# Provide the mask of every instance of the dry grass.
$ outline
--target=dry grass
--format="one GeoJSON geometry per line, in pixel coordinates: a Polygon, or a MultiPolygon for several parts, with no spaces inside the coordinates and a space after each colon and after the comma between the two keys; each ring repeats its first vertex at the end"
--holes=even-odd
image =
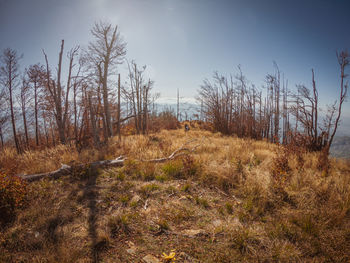
{"type": "Polygon", "coordinates": [[[21,156],[8,149],[0,157],[1,168],[9,173],[33,173],[57,169],[61,163],[88,162],[100,159],[111,159],[121,155],[130,158],[124,167],[98,171],[85,171],[83,175],[63,178],[59,180],[43,180],[30,184],[29,205],[18,213],[16,221],[1,230],[0,241],[0,262],[137,262],[148,253],[160,258],[161,253],[176,249],[178,261],[199,262],[350,262],[350,165],[347,161],[331,160],[331,168],[328,174],[324,174],[317,169],[318,153],[303,153],[302,160],[292,153],[287,157],[288,171],[276,173],[275,163],[287,161],[278,159],[282,152],[277,146],[265,142],[228,137],[199,130],[193,129],[187,133],[182,130],[164,131],[148,136],[127,136],[119,143],[116,139],[112,140],[109,147],[98,151],[90,149],[79,153],[66,145],[43,151],[28,152],[21,156]],[[197,137],[199,141],[204,137],[202,144],[191,156],[161,164],[147,164],[136,160],[167,156],[186,142],[197,137]],[[197,235],[189,236],[187,230],[201,230],[197,235]],[[131,247],[135,248],[135,253],[125,252],[131,247]]]}

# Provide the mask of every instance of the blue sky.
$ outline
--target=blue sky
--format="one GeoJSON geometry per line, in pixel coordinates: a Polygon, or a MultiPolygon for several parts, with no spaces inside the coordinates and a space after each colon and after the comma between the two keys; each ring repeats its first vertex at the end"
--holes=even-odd
{"type": "MultiPolygon", "coordinates": [[[[332,0],[309,1],[247,0],[218,1],[200,0],[92,0],[0,0],[0,49],[10,47],[25,55],[21,62],[23,68],[31,64],[45,61],[40,49],[44,48],[52,65],[57,63],[60,40],[65,39],[66,50],[78,44],[84,48],[92,38],[90,32],[94,22],[100,20],[118,24],[122,35],[127,43],[127,59],[135,59],[140,65],[147,64],[149,74],[155,81],[155,90],[161,93],[161,97],[175,97],[177,87],[183,97],[195,97],[204,78],[210,78],[215,70],[227,74],[236,72],[238,63],[242,66],[244,74],[258,87],[264,84],[264,78],[266,74],[273,71],[273,61],[276,61],[289,83],[289,88],[294,89],[295,85],[302,83],[311,87],[311,68],[315,69],[316,78],[322,103],[329,103],[338,98],[339,84],[339,68],[335,55],[335,51],[350,48],[350,1],[332,0]]],[[[350,118],[350,103],[346,102],[344,116],[350,118]]],[[[125,66],[120,66],[119,70],[126,79],[125,66]]]]}

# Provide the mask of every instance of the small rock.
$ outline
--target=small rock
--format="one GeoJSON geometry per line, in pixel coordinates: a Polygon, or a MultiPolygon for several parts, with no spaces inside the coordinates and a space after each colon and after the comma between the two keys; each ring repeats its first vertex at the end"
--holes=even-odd
{"type": "Polygon", "coordinates": [[[180,201],[187,200],[187,197],[185,196],[181,196],[178,200],[180,201]]]}
{"type": "Polygon", "coordinates": [[[216,220],[212,222],[214,223],[212,223],[214,227],[218,227],[218,226],[222,225],[222,221],[219,219],[216,220]]]}
{"type": "Polygon", "coordinates": [[[129,201],[132,203],[138,203],[141,199],[141,197],[137,195],[133,196],[133,198],[129,201]]]}
{"type": "Polygon", "coordinates": [[[183,233],[184,235],[192,238],[197,237],[203,235],[205,235],[205,231],[203,230],[196,230],[190,229],[188,230],[184,230],[183,233]]]}
{"type": "Polygon", "coordinates": [[[149,254],[147,255],[144,257],[143,256],[143,261],[147,263],[160,263],[160,261],[156,258],[153,256],[149,254]]]}
{"type": "Polygon", "coordinates": [[[129,253],[131,255],[135,255],[136,253],[136,247],[132,247],[126,250],[128,254],[129,253]]]}
{"type": "Polygon", "coordinates": [[[194,198],[192,196],[188,195],[184,196],[179,197],[179,199],[177,200],[182,201],[191,200],[194,198]]]}

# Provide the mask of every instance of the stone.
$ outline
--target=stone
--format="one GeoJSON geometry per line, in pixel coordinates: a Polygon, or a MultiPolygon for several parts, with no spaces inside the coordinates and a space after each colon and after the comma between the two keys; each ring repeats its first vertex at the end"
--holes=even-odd
{"type": "Polygon", "coordinates": [[[155,257],[149,254],[147,255],[144,257],[143,256],[143,261],[146,263],[160,263],[160,261],[155,257]]]}
{"type": "Polygon", "coordinates": [[[135,197],[134,195],[130,201],[132,203],[138,203],[141,199],[141,197],[137,195],[135,195],[135,197]]]}
{"type": "Polygon", "coordinates": [[[220,227],[218,226],[222,225],[222,221],[219,219],[215,220],[212,222],[212,223],[214,227],[220,227]]]}
{"type": "Polygon", "coordinates": [[[136,247],[132,247],[126,250],[128,254],[129,253],[131,255],[135,255],[136,253],[136,249],[137,251],[136,247]]]}
{"type": "Polygon", "coordinates": [[[198,230],[190,229],[188,230],[184,230],[183,233],[184,235],[192,238],[200,236],[205,235],[205,231],[200,229],[198,230]]]}
{"type": "Polygon", "coordinates": [[[187,199],[187,197],[186,196],[182,196],[177,200],[182,201],[188,200],[187,199]]]}

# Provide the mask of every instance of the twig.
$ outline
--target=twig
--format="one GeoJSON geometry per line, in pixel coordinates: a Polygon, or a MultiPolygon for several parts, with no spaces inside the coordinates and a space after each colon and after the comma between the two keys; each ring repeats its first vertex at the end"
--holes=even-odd
{"type": "Polygon", "coordinates": [[[229,195],[224,192],[217,187],[215,187],[217,191],[224,195],[228,197],[229,195]]]}
{"type": "Polygon", "coordinates": [[[148,201],[148,198],[145,202],[143,209],[144,208],[145,211],[147,208],[149,199],[148,201]]]}
{"type": "Polygon", "coordinates": [[[193,148],[184,147],[187,145],[195,141],[197,141],[197,139],[193,139],[185,143],[179,148],[177,149],[173,152],[167,157],[153,159],[145,160],[140,160],[143,162],[148,162],[159,163],[174,159],[178,157],[187,154],[184,152],[193,152],[201,145],[203,140],[204,140],[204,136],[200,144],[198,144],[192,147],[193,148]]]}

